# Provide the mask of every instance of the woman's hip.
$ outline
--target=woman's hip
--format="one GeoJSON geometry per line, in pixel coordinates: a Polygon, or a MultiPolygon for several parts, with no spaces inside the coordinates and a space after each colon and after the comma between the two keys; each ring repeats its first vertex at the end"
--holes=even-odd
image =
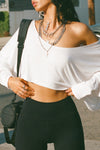
{"type": "Polygon", "coordinates": [[[24,101],[23,107],[21,111],[20,117],[23,118],[23,117],[27,119],[31,119],[40,120],[57,120],[69,117],[72,115],[73,117],[73,115],[77,117],[77,119],[81,119],[79,118],[79,114],[78,112],[75,104],[71,97],[66,97],[68,98],[65,98],[59,101],[55,102],[51,102],[47,103],[38,101],[28,98],[24,101]]]}

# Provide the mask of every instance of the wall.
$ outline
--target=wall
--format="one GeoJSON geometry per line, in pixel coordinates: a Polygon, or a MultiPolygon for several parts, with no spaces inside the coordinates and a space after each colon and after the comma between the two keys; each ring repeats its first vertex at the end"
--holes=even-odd
{"type": "Polygon", "coordinates": [[[89,0],[80,0],[79,5],[78,7],[75,7],[79,17],[80,21],[86,23],[88,26],[88,6],[87,1],[89,0]]]}
{"type": "Polygon", "coordinates": [[[32,10],[18,11],[11,11],[9,16],[10,16],[9,20],[10,18],[10,33],[11,35],[16,31],[19,26],[21,21],[23,18],[26,19],[38,19],[38,14],[34,9],[32,10]]]}
{"type": "Polygon", "coordinates": [[[96,23],[100,23],[100,0],[95,0],[95,9],[96,19],[96,23]]]}
{"type": "Polygon", "coordinates": [[[12,35],[17,29],[19,27],[20,23],[23,18],[28,19],[37,19],[38,17],[38,13],[35,12],[31,3],[31,0],[9,0],[9,7],[10,13],[9,11],[10,15],[9,13],[10,19],[9,17],[10,21],[10,34],[12,35]]]}
{"type": "MultiPolygon", "coordinates": [[[[88,18],[89,18],[88,11],[88,0],[80,0],[79,7],[76,7],[76,10],[81,21],[87,24],[88,25],[89,25],[88,18]]],[[[100,14],[99,16],[100,12],[100,0],[94,0],[95,4],[95,15],[96,23],[100,23],[100,14]]]]}

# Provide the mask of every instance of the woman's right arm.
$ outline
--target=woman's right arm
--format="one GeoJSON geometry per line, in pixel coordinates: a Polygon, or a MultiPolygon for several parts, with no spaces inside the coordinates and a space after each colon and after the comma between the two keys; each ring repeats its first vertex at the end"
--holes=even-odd
{"type": "Polygon", "coordinates": [[[8,80],[8,87],[15,93],[22,98],[26,99],[28,97],[34,96],[34,89],[33,89],[29,86],[27,81],[19,77],[13,77],[11,76],[8,80]]]}
{"type": "Polygon", "coordinates": [[[18,29],[7,43],[2,49],[0,52],[0,83],[4,86],[8,88],[8,80],[10,76],[12,76],[16,77],[17,75],[16,71],[17,57],[17,51],[18,51],[17,47],[18,43],[17,40],[19,29],[18,29]]]}
{"type": "Polygon", "coordinates": [[[18,43],[17,41],[19,29],[18,29],[8,42],[2,49],[0,52],[0,83],[4,86],[10,89],[18,95],[23,98],[30,97],[28,96],[33,96],[34,90],[32,89],[28,86],[28,82],[23,79],[19,77],[17,77],[17,55],[18,49],[17,47],[18,43]],[[24,86],[25,84],[25,88],[23,88],[24,86]]]}

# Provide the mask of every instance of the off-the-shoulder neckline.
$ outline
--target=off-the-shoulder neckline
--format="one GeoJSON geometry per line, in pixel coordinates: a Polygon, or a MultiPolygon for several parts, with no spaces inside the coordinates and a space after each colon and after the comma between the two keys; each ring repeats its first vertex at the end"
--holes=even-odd
{"type": "MultiPolygon", "coordinates": [[[[53,47],[63,49],[78,49],[85,48],[92,47],[96,45],[100,42],[100,38],[99,40],[90,44],[76,47],[61,47],[53,45],[53,47]]],[[[47,43],[45,40],[40,37],[38,32],[36,28],[35,21],[34,19],[32,22],[36,33],[42,41],[51,46],[51,44],[47,43]]]]}

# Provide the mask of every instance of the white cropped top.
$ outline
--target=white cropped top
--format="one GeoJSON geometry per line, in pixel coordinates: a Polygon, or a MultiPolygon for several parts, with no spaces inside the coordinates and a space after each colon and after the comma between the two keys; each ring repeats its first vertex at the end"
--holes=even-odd
{"type": "MultiPolygon", "coordinates": [[[[72,88],[72,90],[76,98],[76,99],[80,99],[84,101],[87,107],[91,110],[95,110],[100,108],[100,54],[100,40],[94,43],[89,45],[71,48],[67,48],[54,46],[50,49],[49,54],[47,57],[47,52],[43,49],[39,41],[39,36],[35,26],[35,21],[32,21],[29,27],[28,33],[25,42],[22,56],[19,74],[20,77],[28,81],[32,82],[41,86],[56,90],[65,90],[69,88],[72,88]]],[[[10,76],[16,76],[17,52],[18,51],[17,46],[17,41],[18,33],[19,29],[16,32],[11,38],[8,42],[3,48],[0,53],[0,83],[5,86],[8,87],[8,80],[10,76]]],[[[49,44],[41,38],[40,39],[41,41],[44,46],[48,49],[51,45],[49,44]]]]}

